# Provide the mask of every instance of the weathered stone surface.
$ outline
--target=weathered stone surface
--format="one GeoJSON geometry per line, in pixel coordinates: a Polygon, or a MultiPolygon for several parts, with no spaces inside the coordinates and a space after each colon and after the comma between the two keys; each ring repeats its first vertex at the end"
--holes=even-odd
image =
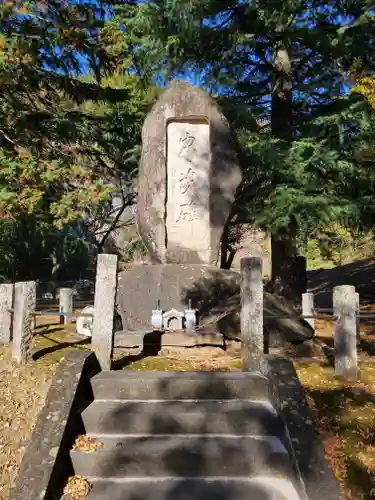
{"type": "Polygon", "coordinates": [[[269,401],[229,400],[203,400],[195,398],[195,401],[131,401],[97,400],[84,410],[82,417],[87,433],[92,435],[99,434],[151,434],[155,435],[198,434],[267,435],[283,437],[284,425],[279,416],[269,401]]]}
{"type": "Polygon", "coordinates": [[[360,295],[357,291],[355,294],[356,302],[356,332],[357,342],[357,346],[360,346],[361,339],[360,334],[360,320],[359,316],[360,312],[360,295]]]}
{"type": "MultiPolygon", "coordinates": [[[[122,331],[116,331],[114,339],[114,347],[127,348],[142,348],[142,354],[147,352],[149,356],[163,355],[163,349],[168,349],[174,347],[191,347],[206,346],[215,347],[227,350],[227,341],[221,333],[212,331],[205,331],[201,333],[200,330],[192,332],[185,331],[160,331],[156,330],[151,332],[140,331],[131,333],[122,331]]],[[[115,361],[113,366],[117,366],[115,361]]]]}
{"type": "Polygon", "coordinates": [[[12,315],[11,310],[13,306],[13,302],[14,284],[1,284],[0,287],[0,344],[7,343],[11,341],[12,329],[12,315]]]}
{"type": "Polygon", "coordinates": [[[137,216],[138,230],[147,247],[152,263],[203,263],[215,265],[218,259],[220,239],[233,202],[236,190],[242,178],[228,123],[212,99],[201,89],[183,81],[175,80],[163,94],[147,116],[142,131],[142,152],[138,191],[137,216]]]}
{"type": "Polygon", "coordinates": [[[101,372],[91,379],[93,393],[96,399],[131,400],[145,400],[149,399],[166,400],[194,400],[198,398],[204,400],[250,399],[255,400],[260,399],[264,400],[269,398],[269,380],[260,374],[247,372],[208,372],[150,371],[118,370],[101,372]]]}
{"type": "Polygon", "coordinates": [[[10,500],[51,500],[60,497],[61,491],[65,481],[72,471],[70,462],[69,453],[76,436],[84,432],[79,412],[84,404],[88,403],[93,399],[88,379],[100,371],[99,365],[93,353],[76,351],[65,354],[65,358],[59,366],[48,392],[45,405],[39,415],[38,420],[20,467],[15,486],[11,492],[10,500]]]}
{"type": "MultiPolygon", "coordinates": [[[[167,188],[166,221],[167,253],[171,255],[171,249],[189,249],[189,255],[196,254],[198,262],[211,262],[211,256],[210,185],[210,128],[208,123],[198,123],[178,122],[172,121],[167,126],[167,188]]],[[[185,258],[175,255],[180,260],[185,258]]]]}
{"type": "Polygon", "coordinates": [[[119,478],[172,477],[213,477],[217,476],[246,477],[254,475],[283,475],[289,477],[293,476],[292,462],[282,440],[274,436],[186,436],[182,435],[172,436],[156,436],[143,437],[107,437],[99,439],[103,446],[94,453],[88,454],[81,451],[71,451],[72,462],[76,473],[86,478],[95,477],[119,478]]]}
{"type": "Polygon", "coordinates": [[[98,254],[94,306],[94,311],[92,337],[92,346],[96,354],[102,369],[110,370],[113,345],[114,321],[117,278],[117,255],[107,254],[98,254]]]}
{"type": "Polygon", "coordinates": [[[25,363],[31,358],[31,349],[32,331],[34,320],[32,313],[35,312],[36,304],[36,282],[30,281],[28,282],[19,282],[15,284],[14,295],[13,331],[12,352],[12,356],[15,361],[19,363],[25,363]]]}
{"type": "Polygon", "coordinates": [[[263,321],[263,300],[264,296],[262,276],[262,259],[258,257],[245,257],[241,259],[241,304],[240,317],[241,325],[242,357],[244,365],[248,371],[264,371],[264,358],[263,354],[264,348],[263,321]]]}
{"type": "MultiPolygon", "coordinates": [[[[202,265],[169,265],[138,266],[126,271],[119,273],[117,299],[119,311],[125,331],[149,331],[153,330],[151,323],[151,312],[155,307],[155,301],[160,299],[160,307],[164,310],[168,310],[174,307],[178,310],[184,310],[191,299],[192,307],[198,309],[201,323],[213,322],[207,327],[211,331],[217,331],[229,337],[239,337],[240,331],[240,273],[202,265]],[[218,315],[227,311],[229,315],[216,322],[218,315]]],[[[264,308],[264,327],[265,345],[280,346],[285,340],[289,342],[299,342],[311,338],[314,332],[307,322],[298,318],[299,313],[287,299],[264,292],[263,304],[264,308]],[[275,319],[270,319],[269,315],[276,315],[275,319]],[[280,315],[284,315],[284,319],[277,319],[280,315]],[[296,318],[285,318],[285,315],[292,316],[296,318]]]]}
{"type": "Polygon", "coordinates": [[[342,285],[334,288],[333,299],[334,314],[337,318],[334,329],[335,366],[335,374],[346,379],[355,381],[357,379],[358,371],[357,338],[357,325],[356,314],[358,307],[358,299],[355,291],[355,287],[351,285],[342,285]]]}
{"type": "Polygon", "coordinates": [[[185,500],[189,499],[202,500],[242,500],[246,499],[259,500],[302,500],[292,482],[285,478],[261,476],[260,477],[242,478],[236,479],[224,477],[220,478],[163,478],[158,481],[148,478],[141,482],[137,480],[127,480],[125,489],[121,482],[103,481],[95,482],[92,491],[89,496],[88,500],[100,500],[109,498],[113,500],[133,500],[137,498],[159,500],[185,500]]]}

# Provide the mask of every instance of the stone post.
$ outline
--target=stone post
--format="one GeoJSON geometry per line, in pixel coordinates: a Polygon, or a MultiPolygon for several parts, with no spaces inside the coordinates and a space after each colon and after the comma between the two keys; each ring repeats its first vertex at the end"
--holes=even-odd
{"type": "Polygon", "coordinates": [[[13,306],[13,302],[14,284],[1,284],[0,287],[0,344],[9,343],[12,339],[12,314],[11,310],[13,306]]]}
{"type": "Polygon", "coordinates": [[[110,370],[113,347],[114,314],[117,283],[117,256],[112,254],[99,254],[97,261],[97,267],[95,291],[92,339],[92,346],[96,354],[102,370],[110,370]]]}
{"type": "Polygon", "coordinates": [[[36,304],[36,282],[32,281],[27,282],[19,282],[15,284],[14,291],[14,302],[13,327],[12,358],[19,363],[25,363],[31,358],[31,350],[33,317],[32,313],[35,312],[36,304]]]}
{"type": "Polygon", "coordinates": [[[263,292],[262,269],[262,259],[257,257],[246,257],[241,259],[240,263],[241,273],[241,311],[240,315],[241,325],[242,355],[244,371],[259,371],[263,373],[267,370],[264,355],[263,316],[263,292]]]}
{"type": "Polygon", "coordinates": [[[310,318],[306,318],[305,321],[310,324],[315,334],[315,318],[311,318],[311,316],[313,316],[315,312],[314,307],[314,294],[312,293],[303,293],[302,296],[302,316],[310,316],[310,318]]]}
{"type": "Polygon", "coordinates": [[[68,324],[72,323],[73,303],[73,290],[69,288],[61,288],[59,295],[59,311],[65,313],[65,315],[60,317],[60,324],[68,324]]]}
{"type": "Polygon", "coordinates": [[[353,381],[357,380],[358,369],[357,362],[357,337],[356,318],[357,300],[354,286],[348,285],[334,287],[333,298],[333,304],[334,314],[337,318],[334,331],[335,365],[335,375],[342,377],[349,381],[353,381]]]}
{"type": "Polygon", "coordinates": [[[360,298],[359,293],[355,293],[356,299],[356,332],[357,346],[361,345],[360,344],[360,321],[359,317],[360,311],[360,298]]]}

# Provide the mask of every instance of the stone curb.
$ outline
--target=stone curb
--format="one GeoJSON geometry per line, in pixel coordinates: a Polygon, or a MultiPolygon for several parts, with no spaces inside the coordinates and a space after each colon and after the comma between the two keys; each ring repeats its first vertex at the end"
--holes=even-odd
{"type": "Polygon", "coordinates": [[[329,462],[325,457],[324,446],[313,420],[309,407],[296,371],[292,361],[280,356],[267,356],[271,389],[274,404],[279,410],[287,426],[288,431],[298,471],[306,492],[308,500],[341,500],[339,484],[334,475],[329,462]]]}
{"type": "Polygon", "coordinates": [[[38,420],[20,467],[19,473],[14,487],[11,491],[10,500],[56,500],[60,498],[65,481],[73,472],[70,456],[70,450],[77,435],[84,433],[83,425],[80,413],[93,399],[89,378],[101,371],[95,354],[90,352],[77,351],[66,353],[58,368],[48,392],[45,405],[38,416],[38,420]]]}

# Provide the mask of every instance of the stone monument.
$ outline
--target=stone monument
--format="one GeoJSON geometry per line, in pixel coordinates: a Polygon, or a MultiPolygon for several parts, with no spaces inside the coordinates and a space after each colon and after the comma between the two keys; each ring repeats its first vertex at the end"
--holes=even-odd
{"type": "Polygon", "coordinates": [[[211,97],[202,90],[184,81],[175,80],[157,101],[145,120],[142,133],[142,153],[139,177],[137,215],[138,230],[148,250],[152,264],[187,263],[216,265],[218,260],[220,241],[224,226],[229,216],[236,191],[242,179],[236,152],[232,140],[229,124],[211,97]]]}
{"type": "MultiPolygon", "coordinates": [[[[121,316],[125,334],[152,330],[151,315],[160,320],[159,306],[155,311],[155,304],[159,304],[162,311],[196,309],[201,322],[210,321],[210,333],[238,334],[240,330],[240,273],[218,268],[220,240],[242,178],[235,146],[229,124],[212,98],[199,88],[183,81],[175,80],[164,92],[146,117],[142,132],[142,152],[139,176],[137,208],[137,228],[149,252],[150,264],[135,266],[118,274],[117,308],[121,316]],[[229,306],[234,313],[216,323],[215,318],[229,306]]],[[[311,331],[305,331],[299,321],[288,329],[290,340],[297,336],[310,337],[311,331]]],[[[269,305],[265,295],[265,311],[269,305]]],[[[280,309],[285,316],[285,304],[280,309]]],[[[272,328],[278,330],[278,324],[272,328]]]]}
{"type": "Polygon", "coordinates": [[[202,307],[200,297],[188,297],[190,288],[209,272],[221,272],[217,267],[222,233],[229,216],[242,176],[229,124],[212,98],[201,89],[184,81],[176,80],[167,88],[146,117],[142,132],[142,152],[139,177],[137,207],[137,228],[148,250],[151,265],[136,267],[119,274],[118,308],[127,331],[140,330],[150,317],[157,300],[163,310],[185,310],[188,302],[198,309],[202,307]]]}

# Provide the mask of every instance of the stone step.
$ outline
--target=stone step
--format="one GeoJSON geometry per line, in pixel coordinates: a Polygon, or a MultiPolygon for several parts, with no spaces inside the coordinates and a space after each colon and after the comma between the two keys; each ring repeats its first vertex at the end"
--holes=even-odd
{"type": "Polygon", "coordinates": [[[302,500],[291,480],[270,476],[258,476],[249,478],[230,477],[214,478],[162,478],[154,479],[146,478],[119,480],[99,480],[91,482],[93,486],[86,500],[102,500],[106,499],[115,500],[243,500],[302,500]]]}
{"type": "Polygon", "coordinates": [[[210,400],[184,401],[175,400],[143,401],[114,401],[96,400],[83,411],[82,416],[86,433],[91,434],[204,434],[211,433],[265,435],[284,436],[284,425],[279,415],[269,401],[233,400],[224,400],[214,401],[210,400]]]}
{"type": "Polygon", "coordinates": [[[95,399],[126,399],[130,400],[141,399],[250,399],[263,399],[269,397],[269,380],[259,373],[227,372],[166,372],[121,370],[123,371],[105,371],[98,374],[91,379],[92,386],[95,399]]]}
{"type": "Polygon", "coordinates": [[[150,332],[150,329],[142,331],[128,331],[124,330],[115,332],[114,339],[114,347],[137,348],[142,348],[146,343],[148,348],[152,346],[157,349],[161,347],[184,347],[207,346],[222,348],[224,347],[224,338],[223,334],[202,329],[198,332],[177,332],[167,331],[163,333],[157,332],[150,332]]]}
{"type": "Polygon", "coordinates": [[[163,436],[123,437],[96,437],[96,441],[103,444],[102,448],[90,453],[75,451],[70,452],[75,474],[88,478],[95,477],[160,477],[164,476],[181,477],[222,476],[249,476],[254,474],[277,473],[291,477],[294,473],[293,466],[287,451],[280,439],[272,436],[224,436],[169,435],[163,436]]]}

